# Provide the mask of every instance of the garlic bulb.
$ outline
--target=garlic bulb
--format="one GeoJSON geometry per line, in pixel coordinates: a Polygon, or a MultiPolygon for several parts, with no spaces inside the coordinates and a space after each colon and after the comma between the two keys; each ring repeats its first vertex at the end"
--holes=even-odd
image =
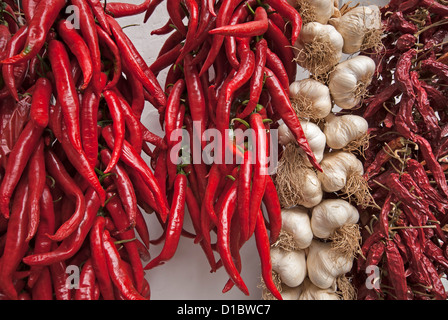
{"type": "Polygon", "coordinates": [[[356,156],[351,153],[342,151],[338,151],[334,152],[330,152],[325,154],[323,159],[320,164],[322,168],[323,172],[318,172],[317,174],[321,183],[322,189],[326,192],[334,192],[342,190],[346,186],[348,178],[352,175],[358,175],[362,176],[363,172],[363,164],[356,156]]]}
{"type": "Polygon", "coordinates": [[[313,240],[310,246],[306,260],[307,266],[307,273],[309,278],[313,284],[322,289],[327,289],[335,285],[338,277],[346,274],[351,270],[353,263],[353,259],[348,258],[334,250],[332,250],[331,243],[322,242],[318,240],[313,240]]]}
{"type": "Polygon", "coordinates": [[[311,227],[311,222],[309,216],[308,210],[302,207],[295,207],[287,209],[282,209],[281,215],[282,217],[282,230],[291,235],[294,241],[294,247],[301,249],[305,249],[310,245],[313,238],[313,233],[311,227]]]}
{"type": "Polygon", "coordinates": [[[289,143],[282,152],[282,156],[279,162],[275,180],[279,197],[282,207],[288,208],[299,205],[309,208],[314,206],[320,202],[323,196],[323,193],[320,182],[315,171],[311,168],[306,166],[303,158],[302,150],[295,144],[289,143]]]}
{"type": "Polygon", "coordinates": [[[329,88],[325,85],[318,81],[310,78],[298,80],[291,83],[289,90],[290,100],[295,110],[300,118],[320,119],[325,117],[331,112],[332,106],[332,102],[329,88]]]}
{"type": "Polygon", "coordinates": [[[369,40],[369,36],[381,34],[381,14],[378,6],[374,5],[367,6],[359,6],[352,9],[338,18],[332,18],[328,20],[329,24],[333,25],[342,36],[344,40],[343,53],[350,54],[358,52],[362,49],[367,49],[376,44],[377,39],[373,40],[369,40]]]}
{"type": "Polygon", "coordinates": [[[287,251],[281,248],[275,247],[271,248],[271,252],[272,270],[278,273],[280,277],[282,283],[290,287],[296,287],[300,285],[305,278],[307,273],[305,253],[303,250],[299,250],[287,251]]]}
{"type": "MultiPolygon", "coordinates": [[[[309,145],[315,156],[317,162],[320,162],[322,160],[326,145],[326,137],[324,133],[319,126],[312,122],[302,120],[300,122],[302,126],[304,134],[307,140],[309,145]]],[[[312,166],[311,162],[310,162],[308,157],[305,156],[304,152],[304,160],[306,164],[310,167],[312,166]]]]}
{"type": "Polygon", "coordinates": [[[357,209],[347,201],[343,199],[326,199],[312,209],[311,226],[314,236],[323,239],[328,239],[334,234],[336,230],[348,224],[356,224],[359,219],[359,214],[357,209]]]}
{"type": "Polygon", "coordinates": [[[297,50],[296,59],[297,64],[311,72],[313,74],[323,74],[328,72],[342,59],[342,49],[344,44],[344,40],[342,36],[332,25],[326,24],[322,24],[318,22],[309,22],[303,26],[301,33],[294,46],[297,50]]]}
{"type": "Polygon", "coordinates": [[[326,24],[330,18],[333,14],[334,10],[334,0],[287,0],[287,2],[297,9],[301,15],[303,20],[305,23],[311,21],[316,21],[322,24],[326,24]]]}
{"type": "Polygon", "coordinates": [[[310,278],[306,278],[300,287],[301,287],[301,291],[298,300],[339,300],[341,299],[339,295],[338,295],[333,288],[322,289],[313,284],[309,279],[310,278]]]}
{"type": "Polygon", "coordinates": [[[332,97],[336,105],[343,109],[351,109],[357,105],[361,100],[366,91],[366,87],[371,83],[376,67],[374,60],[366,56],[356,56],[356,57],[346,60],[338,64],[331,73],[329,79],[329,89],[332,97]]]}
{"type": "Polygon", "coordinates": [[[333,149],[341,149],[347,146],[351,142],[356,140],[360,138],[367,133],[368,129],[368,123],[363,117],[355,115],[347,114],[348,115],[337,116],[333,114],[329,114],[325,119],[324,133],[326,136],[326,141],[328,146],[333,149]]]}

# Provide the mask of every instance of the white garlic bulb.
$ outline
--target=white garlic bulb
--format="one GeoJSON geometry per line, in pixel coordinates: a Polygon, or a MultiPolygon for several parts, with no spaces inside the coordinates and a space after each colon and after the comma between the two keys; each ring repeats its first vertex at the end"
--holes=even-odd
{"type": "Polygon", "coordinates": [[[282,230],[286,232],[291,235],[294,241],[295,247],[302,249],[309,247],[313,238],[313,233],[311,227],[311,223],[308,211],[306,208],[300,207],[294,207],[286,209],[282,209],[281,215],[282,217],[282,230]]]}
{"type": "Polygon", "coordinates": [[[281,248],[277,247],[272,247],[271,252],[272,270],[278,273],[280,277],[282,283],[290,287],[296,287],[300,285],[305,278],[307,273],[305,253],[303,250],[297,250],[287,251],[281,248]]]}
{"type": "Polygon", "coordinates": [[[359,219],[359,214],[357,209],[347,201],[343,199],[326,199],[312,209],[311,226],[314,236],[323,239],[327,239],[331,237],[336,230],[348,224],[356,224],[359,219]]]}
{"type": "Polygon", "coordinates": [[[324,157],[320,164],[323,171],[317,173],[318,178],[321,183],[322,189],[326,192],[336,192],[344,189],[350,176],[362,176],[364,171],[362,162],[353,154],[349,152],[339,151],[325,153],[324,157]]]}
{"type": "Polygon", "coordinates": [[[332,18],[328,20],[329,24],[333,25],[342,36],[344,40],[343,53],[352,54],[360,51],[369,33],[376,30],[381,31],[381,14],[378,6],[374,5],[370,5],[368,6],[359,6],[352,9],[338,18],[332,18]]]}
{"type": "Polygon", "coordinates": [[[361,100],[366,91],[367,86],[371,83],[376,67],[374,60],[366,56],[357,56],[339,63],[330,74],[329,81],[329,89],[332,97],[336,105],[343,109],[351,109],[357,105],[361,100]]]}
{"type": "Polygon", "coordinates": [[[303,26],[302,30],[299,37],[294,45],[296,49],[296,60],[297,64],[315,74],[322,74],[330,71],[342,58],[342,50],[344,43],[343,37],[332,25],[326,24],[322,24],[318,22],[309,22],[303,26]]]}
{"type": "Polygon", "coordinates": [[[309,279],[310,278],[306,278],[300,287],[301,287],[301,291],[298,300],[341,300],[340,296],[337,294],[333,288],[330,288],[322,289],[313,284],[309,279]]]}
{"type": "Polygon", "coordinates": [[[322,289],[327,289],[335,285],[337,278],[347,273],[351,270],[353,263],[353,259],[350,259],[343,255],[332,249],[331,243],[327,242],[322,242],[318,240],[313,240],[310,246],[306,260],[307,266],[307,273],[309,278],[313,284],[322,289]]]}
{"type": "Polygon", "coordinates": [[[281,294],[283,300],[299,300],[299,298],[302,293],[302,286],[300,285],[296,287],[289,287],[284,284],[282,284],[281,287],[282,287],[281,294]]]}
{"type": "Polygon", "coordinates": [[[363,117],[349,114],[340,116],[336,116],[335,114],[330,114],[325,118],[324,133],[326,136],[326,141],[328,146],[333,149],[341,149],[347,146],[351,142],[355,140],[360,138],[367,133],[368,129],[368,123],[363,117]]]}
{"type": "Polygon", "coordinates": [[[291,101],[297,112],[300,118],[309,117],[313,119],[320,119],[325,117],[331,112],[332,106],[332,101],[329,88],[324,84],[316,80],[309,78],[306,79],[298,80],[291,83],[289,90],[289,94],[291,101]]]}

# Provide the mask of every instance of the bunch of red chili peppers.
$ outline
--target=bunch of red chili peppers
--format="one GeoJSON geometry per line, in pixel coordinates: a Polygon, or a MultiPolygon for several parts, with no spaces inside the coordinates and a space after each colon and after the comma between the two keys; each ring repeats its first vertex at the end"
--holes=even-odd
{"type": "MultiPolygon", "coordinates": [[[[249,296],[248,289],[241,276],[241,264],[240,249],[254,235],[261,263],[264,286],[278,299],[282,299],[273,281],[270,257],[270,245],[277,240],[281,227],[281,210],[274,182],[268,171],[268,158],[272,151],[270,130],[277,128],[280,119],[289,127],[297,141],[316,168],[321,169],[308,144],[297,116],[292,107],[289,98],[289,86],[296,78],[296,66],[292,47],[301,31],[302,21],[298,12],[284,0],[224,0],[220,1],[166,0],[166,6],[169,18],[165,25],[151,33],[169,35],[161,48],[157,58],[149,67],[155,75],[166,69],[165,91],[168,95],[166,109],[159,110],[165,130],[165,142],[169,148],[156,147],[152,160],[156,174],[168,194],[168,198],[176,198],[178,191],[177,182],[180,169],[185,173],[187,182],[182,181],[187,205],[195,231],[194,239],[202,248],[213,272],[223,266],[230,277],[222,292],[226,292],[235,286],[249,296]],[[223,139],[215,144],[214,155],[215,162],[210,165],[202,159],[185,158],[178,168],[169,157],[179,141],[173,138],[175,130],[184,128],[189,133],[190,145],[198,144],[204,146],[209,142],[205,137],[208,129],[216,129],[223,139]],[[229,143],[225,138],[230,130],[249,130],[253,133],[252,146],[244,139],[235,138],[229,143]],[[229,151],[235,161],[225,164],[224,156],[229,151]]],[[[168,222],[162,255],[151,261],[147,268],[154,267],[173,256],[181,230],[182,218],[172,215],[168,222]]]]}
{"type": "Polygon", "coordinates": [[[147,1],[139,5],[109,4],[105,7],[97,0],[56,0],[46,1],[26,0],[18,7],[15,1],[1,1],[0,50],[1,83],[0,94],[1,131],[0,238],[0,299],[46,300],[150,299],[150,285],[145,278],[143,261],[149,261],[149,237],[147,225],[139,203],[144,198],[163,220],[168,216],[169,207],[166,196],[150,168],[142,158],[142,151],[151,152],[148,143],[161,147],[165,145],[163,139],[150,132],[139,120],[146,101],[159,108],[165,107],[166,97],[156,78],[114,17],[145,12],[151,2],[147,1]]]}
{"type": "Polygon", "coordinates": [[[395,299],[404,300],[447,299],[447,294],[441,278],[447,276],[448,266],[447,229],[448,187],[446,179],[447,170],[448,138],[447,87],[448,55],[446,46],[448,7],[436,1],[425,0],[392,1],[381,9],[384,29],[383,49],[376,53],[364,52],[375,59],[378,67],[377,74],[369,90],[369,94],[357,111],[368,120],[372,137],[365,161],[365,177],[368,181],[375,201],[381,206],[381,210],[373,209],[363,211],[363,242],[362,251],[353,271],[359,299],[395,299]],[[379,281],[371,283],[374,278],[379,281]]]}

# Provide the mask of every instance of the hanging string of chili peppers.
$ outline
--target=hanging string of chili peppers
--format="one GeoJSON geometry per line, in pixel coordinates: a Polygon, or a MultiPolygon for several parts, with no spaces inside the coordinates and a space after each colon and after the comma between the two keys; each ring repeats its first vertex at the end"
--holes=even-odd
{"type": "Polygon", "coordinates": [[[369,97],[362,102],[357,111],[368,120],[372,136],[365,160],[365,176],[375,200],[382,207],[380,213],[372,207],[365,212],[363,222],[363,240],[362,253],[353,271],[359,299],[393,299],[406,300],[447,299],[447,294],[441,278],[446,277],[448,264],[446,233],[448,194],[446,175],[447,136],[446,87],[447,53],[444,44],[447,33],[446,22],[447,6],[434,1],[393,1],[381,9],[384,28],[383,49],[376,53],[363,52],[377,61],[378,69],[368,93],[369,97]],[[373,284],[366,280],[369,275],[366,268],[378,268],[377,281],[373,284]]]}

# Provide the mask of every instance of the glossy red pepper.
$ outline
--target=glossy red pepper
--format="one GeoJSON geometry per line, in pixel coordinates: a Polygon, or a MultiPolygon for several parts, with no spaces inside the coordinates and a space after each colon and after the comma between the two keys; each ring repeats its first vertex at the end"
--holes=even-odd
{"type": "Polygon", "coordinates": [[[217,34],[225,36],[242,37],[250,37],[261,36],[267,31],[268,27],[268,16],[266,10],[261,6],[256,8],[253,20],[239,24],[224,26],[213,29],[209,31],[209,34],[217,34]]]}

